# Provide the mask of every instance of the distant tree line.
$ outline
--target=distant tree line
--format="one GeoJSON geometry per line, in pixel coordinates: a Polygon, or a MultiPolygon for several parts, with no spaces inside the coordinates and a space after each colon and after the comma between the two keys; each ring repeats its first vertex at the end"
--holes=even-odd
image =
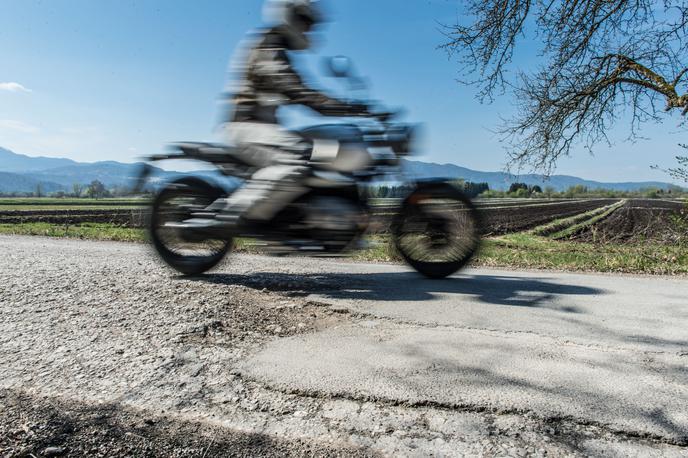
{"type": "MultiPolygon", "coordinates": [[[[409,194],[414,187],[410,185],[401,185],[397,186],[389,185],[381,185],[374,188],[370,191],[371,196],[377,198],[402,198],[409,194]]],[[[489,186],[488,183],[479,183],[469,182],[459,179],[451,182],[454,186],[458,188],[470,197],[475,197],[489,190],[489,186]]]]}
{"type": "Polygon", "coordinates": [[[490,190],[482,193],[479,197],[486,198],[570,198],[588,197],[611,198],[640,198],[685,197],[688,193],[682,188],[678,186],[670,186],[666,189],[658,188],[647,188],[630,191],[623,191],[597,188],[591,189],[583,185],[575,185],[570,187],[563,191],[558,191],[551,186],[547,186],[543,189],[537,185],[528,186],[524,183],[512,183],[507,191],[502,191],[490,190]]]}
{"type": "MultiPolygon", "coordinates": [[[[587,197],[614,198],[634,198],[687,197],[688,193],[683,187],[670,185],[667,189],[657,188],[646,188],[633,191],[623,191],[597,188],[591,189],[583,185],[572,186],[563,191],[558,191],[553,187],[547,185],[544,189],[538,185],[529,185],[525,183],[511,183],[507,191],[491,190],[488,183],[482,182],[478,183],[457,179],[450,183],[472,198],[476,197],[487,198],[564,198],[587,197]]],[[[4,197],[48,197],[95,198],[122,197],[129,196],[131,192],[127,186],[113,186],[108,188],[97,179],[88,184],[74,183],[69,191],[62,190],[46,193],[40,183],[33,192],[20,192],[0,193],[4,197]]],[[[410,185],[380,185],[369,191],[372,197],[379,198],[402,198],[409,194],[414,188],[410,185]]],[[[151,193],[147,191],[142,194],[151,193]]]]}
{"type": "Polygon", "coordinates": [[[461,180],[457,180],[451,183],[453,184],[461,190],[467,195],[472,198],[482,194],[490,190],[488,183],[482,182],[477,183],[468,181],[461,180]]]}
{"type": "Polygon", "coordinates": [[[370,196],[376,198],[399,198],[403,197],[408,194],[412,189],[408,186],[404,186],[380,185],[369,190],[370,196]]]}
{"type": "MultiPolygon", "coordinates": [[[[639,198],[684,197],[688,196],[688,192],[679,186],[670,186],[666,189],[658,188],[647,188],[630,191],[625,191],[595,188],[589,188],[583,185],[574,185],[562,191],[558,191],[551,186],[530,185],[518,182],[512,183],[506,191],[490,190],[488,183],[476,183],[457,179],[451,183],[472,198],[476,197],[487,198],[578,198],[582,197],[617,198],[639,198]]],[[[406,185],[395,186],[391,185],[381,185],[370,190],[372,197],[381,198],[403,198],[412,190],[412,186],[406,185]]]]}
{"type": "Polygon", "coordinates": [[[0,196],[7,197],[54,197],[61,198],[65,197],[78,198],[96,198],[94,199],[113,197],[122,197],[129,196],[131,192],[130,188],[126,186],[116,185],[107,188],[100,180],[93,180],[88,184],[76,183],[72,184],[71,188],[67,190],[61,190],[50,192],[46,192],[41,183],[37,184],[34,190],[29,192],[8,192],[0,193],[0,196]]]}

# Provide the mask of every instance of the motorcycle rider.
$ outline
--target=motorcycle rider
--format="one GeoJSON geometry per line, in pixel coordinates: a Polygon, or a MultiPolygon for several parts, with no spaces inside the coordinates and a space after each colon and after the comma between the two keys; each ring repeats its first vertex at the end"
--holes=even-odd
{"type": "Polygon", "coordinates": [[[264,8],[264,17],[269,26],[257,33],[238,62],[232,65],[232,72],[236,80],[228,92],[231,108],[225,130],[228,142],[240,148],[239,156],[258,169],[244,185],[220,204],[223,208],[214,221],[235,223],[240,220],[267,222],[282,208],[305,191],[302,181],[309,173],[308,161],[313,145],[305,138],[280,126],[277,111],[283,105],[304,105],[325,116],[370,116],[366,105],[347,103],[308,86],[292,64],[291,53],[310,49],[312,29],[324,21],[320,0],[268,0],[264,8]]]}

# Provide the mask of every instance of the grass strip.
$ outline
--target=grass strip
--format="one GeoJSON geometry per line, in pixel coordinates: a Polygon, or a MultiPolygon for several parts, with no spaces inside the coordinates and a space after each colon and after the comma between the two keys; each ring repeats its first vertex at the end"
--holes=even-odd
{"type": "Polygon", "coordinates": [[[568,228],[586,221],[607,211],[612,208],[616,209],[623,205],[626,202],[622,200],[613,204],[594,209],[580,214],[564,218],[558,219],[537,227],[529,231],[531,234],[541,236],[548,236],[562,231],[568,228]]]}
{"type": "MultiPolygon", "coordinates": [[[[569,241],[560,241],[525,233],[520,233],[484,239],[478,253],[471,263],[474,266],[539,269],[550,269],[572,271],[673,275],[688,274],[688,247],[662,244],[632,244],[628,245],[614,244],[599,245],[569,241]]],[[[368,262],[401,262],[401,258],[396,251],[389,236],[375,235],[368,238],[371,247],[352,253],[352,260],[368,262]]],[[[250,252],[260,252],[260,247],[250,247],[246,249],[239,241],[238,246],[239,250],[245,249],[250,252]]]]}
{"type": "MultiPolygon", "coordinates": [[[[534,269],[550,269],[576,271],[614,272],[669,275],[688,274],[688,247],[684,244],[677,245],[641,243],[635,244],[594,244],[552,239],[527,233],[518,233],[484,239],[479,252],[471,263],[475,266],[523,268],[534,269]]],[[[0,234],[33,235],[98,240],[133,242],[144,242],[147,238],[145,230],[121,227],[105,223],[85,223],[78,225],[58,225],[47,223],[23,223],[19,224],[0,224],[0,234]]],[[[352,260],[370,262],[401,262],[389,236],[375,235],[369,238],[370,247],[353,253],[352,260]]],[[[235,242],[235,252],[261,253],[262,247],[250,239],[238,238],[235,242]]]]}
{"type": "Polygon", "coordinates": [[[524,233],[517,233],[485,240],[478,255],[473,261],[473,265],[501,267],[510,267],[534,269],[549,269],[575,271],[614,272],[642,274],[655,274],[672,275],[688,273],[688,245],[654,244],[593,244],[569,241],[560,241],[524,233]]]}
{"type": "Polygon", "coordinates": [[[623,200],[613,205],[605,211],[586,220],[568,227],[560,231],[550,234],[549,237],[556,240],[567,238],[574,235],[595,224],[611,215],[615,211],[626,204],[627,200],[623,200]]]}
{"type": "Polygon", "coordinates": [[[42,222],[33,222],[31,223],[9,224],[0,224],[0,234],[23,235],[35,235],[53,237],[63,237],[96,240],[120,241],[129,242],[141,242],[146,240],[145,229],[128,228],[105,223],[85,223],[70,225],[61,225],[42,222]]]}

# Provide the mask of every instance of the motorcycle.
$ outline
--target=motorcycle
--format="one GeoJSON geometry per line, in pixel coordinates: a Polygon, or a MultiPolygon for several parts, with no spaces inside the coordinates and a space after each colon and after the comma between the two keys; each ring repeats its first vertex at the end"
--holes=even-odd
{"type": "MultiPolygon", "coordinates": [[[[184,222],[196,217],[213,218],[213,203],[230,195],[237,188],[224,186],[205,177],[195,175],[181,176],[163,185],[153,199],[149,224],[150,241],[159,255],[169,266],[186,275],[195,275],[208,271],[219,263],[231,249],[235,238],[245,237],[265,245],[264,251],[278,255],[301,254],[320,256],[338,256],[350,253],[361,246],[376,212],[375,183],[395,180],[406,193],[402,198],[392,200],[392,208],[384,211],[392,214],[387,230],[396,251],[415,270],[428,278],[444,278],[461,269],[473,256],[480,244],[480,219],[476,208],[463,192],[444,179],[413,179],[404,174],[401,159],[413,152],[417,126],[394,122],[395,113],[385,112],[364,121],[313,126],[300,130],[299,134],[313,142],[313,153],[303,194],[286,205],[267,223],[238,223],[219,229],[201,228],[184,222]],[[330,160],[321,160],[324,154],[330,160]]],[[[173,153],[150,156],[139,177],[139,187],[147,179],[153,169],[149,163],[173,159],[202,161],[215,167],[221,176],[247,181],[255,169],[240,158],[236,147],[222,144],[186,142],[171,145],[173,153]]],[[[340,57],[330,65],[333,76],[346,77],[340,57]]]]}

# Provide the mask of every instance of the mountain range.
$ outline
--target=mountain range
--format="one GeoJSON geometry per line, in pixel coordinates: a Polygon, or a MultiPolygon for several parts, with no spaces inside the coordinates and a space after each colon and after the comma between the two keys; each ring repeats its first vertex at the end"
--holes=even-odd
{"type": "MultiPolygon", "coordinates": [[[[0,193],[23,193],[34,192],[39,185],[44,193],[48,193],[62,190],[69,191],[74,183],[87,184],[94,180],[101,181],[106,187],[129,186],[134,182],[141,163],[124,163],[113,161],[104,161],[92,163],[83,163],[64,158],[34,157],[16,153],[0,147],[0,193]]],[[[582,185],[592,189],[602,188],[623,191],[631,191],[646,188],[655,188],[666,189],[674,185],[662,182],[639,182],[605,183],[564,175],[553,175],[545,179],[542,175],[528,174],[515,176],[502,172],[490,172],[476,171],[453,164],[439,164],[427,162],[404,160],[404,166],[411,175],[419,178],[440,177],[476,182],[486,182],[492,190],[507,190],[511,183],[518,182],[530,185],[550,186],[559,191],[565,190],[574,185],[582,185]]],[[[155,168],[156,176],[160,179],[166,179],[178,173],[155,168]]],[[[207,174],[210,172],[204,171],[198,173],[207,174]]]]}
{"type": "Polygon", "coordinates": [[[486,172],[473,170],[449,163],[441,164],[404,160],[405,166],[412,176],[423,178],[435,177],[460,178],[468,182],[482,183],[488,183],[490,190],[507,190],[511,184],[516,182],[531,185],[538,185],[543,188],[550,186],[557,191],[564,191],[572,186],[581,185],[591,189],[605,189],[619,191],[634,191],[647,188],[666,189],[676,186],[670,183],[653,181],[637,182],[600,182],[567,175],[551,175],[545,178],[543,175],[531,174],[514,175],[503,172],[486,172]]]}
{"type": "MultiPolygon", "coordinates": [[[[0,193],[26,193],[36,191],[39,186],[43,193],[49,193],[57,191],[71,191],[73,184],[88,184],[95,180],[102,182],[107,188],[132,186],[137,176],[141,163],[122,163],[114,161],[104,161],[92,163],[83,163],[63,158],[33,157],[17,153],[0,147],[0,193]]],[[[162,177],[170,176],[174,173],[155,168],[156,175],[162,177]]]]}

